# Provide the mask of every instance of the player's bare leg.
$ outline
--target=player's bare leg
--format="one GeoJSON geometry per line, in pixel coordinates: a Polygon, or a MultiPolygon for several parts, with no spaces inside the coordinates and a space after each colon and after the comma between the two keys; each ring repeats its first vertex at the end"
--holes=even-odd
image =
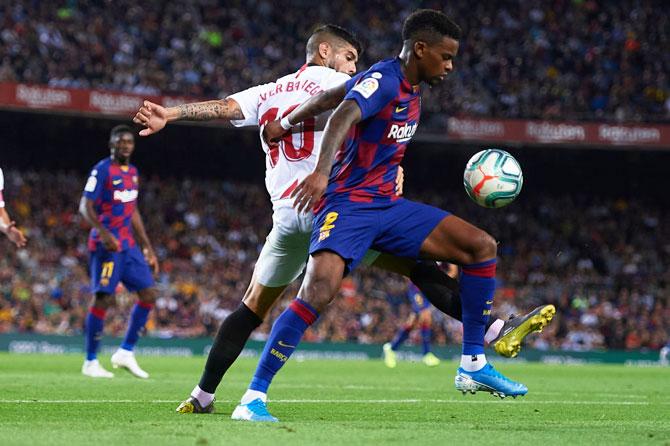
{"type": "Polygon", "coordinates": [[[106,293],[99,292],[95,294],[86,319],[85,329],[86,343],[86,358],[82,368],[82,374],[95,378],[113,378],[114,374],[103,368],[97,358],[97,354],[99,347],[100,339],[102,335],[104,320],[107,309],[115,304],[114,296],[106,293]]]}
{"type": "Polygon", "coordinates": [[[491,311],[495,289],[495,277],[497,242],[486,232],[455,216],[450,215],[441,220],[421,245],[421,255],[426,258],[451,261],[461,266],[460,292],[463,311],[463,351],[455,382],[458,390],[474,392],[481,390],[490,392],[501,397],[523,395],[528,391],[524,385],[510,380],[499,373],[487,362],[484,353],[484,339],[487,321],[491,311]]]}
{"type": "MultiPolygon", "coordinates": [[[[239,307],[222,322],[209,353],[200,382],[193,390],[190,397],[179,405],[176,411],[180,413],[210,413],[214,411],[215,392],[223,377],[229,368],[239,356],[252,331],[260,325],[274,304],[284,291],[287,286],[272,287],[264,286],[257,281],[255,272],[239,307]]],[[[254,396],[245,394],[248,398],[254,396]]]]}
{"type": "Polygon", "coordinates": [[[306,275],[297,297],[275,322],[248,390],[257,393],[258,398],[246,403],[242,401],[236,408],[231,417],[236,420],[276,422],[276,418],[267,411],[266,402],[266,393],[272,379],[294,351],[307,328],[315,322],[319,315],[333,299],[340,287],[345,269],[345,262],[340,256],[330,251],[319,251],[311,256],[307,265],[306,275]]]}
{"type": "Polygon", "coordinates": [[[150,375],[140,367],[134,355],[133,348],[146,324],[149,314],[155,303],[158,294],[156,287],[150,287],[138,291],[138,302],[133,306],[129,320],[128,328],[123,342],[111,358],[113,368],[124,368],[137,377],[143,379],[147,379],[150,375]]]}

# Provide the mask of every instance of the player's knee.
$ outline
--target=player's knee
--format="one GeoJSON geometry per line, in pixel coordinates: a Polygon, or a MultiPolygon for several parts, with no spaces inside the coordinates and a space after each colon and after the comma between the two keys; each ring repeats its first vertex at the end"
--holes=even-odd
{"type": "Polygon", "coordinates": [[[336,291],[332,289],[331,282],[326,278],[314,278],[303,285],[299,294],[299,297],[319,312],[323,311],[333,298],[336,291]]]}
{"type": "Polygon", "coordinates": [[[147,304],[154,304],[157,298],[157,292],[155,288],[150,288],[142,290],[138,293],[138,297],[141,302],[147,304]]]}
{"type": "Polygon", "coordinates": [[[112,295],[107,293],[98,292],[94,296],[92,307],[105,310],[109,308],[114,306],[115,301],[112,295]]]}
{"type": "Polygon", "coordinates": [[[260,318],[264,320],[267,314],[283,291],[283,288],[266,288],[259,284],[252,283],[246,292],[242,300],[246,307],[256,314],[260,318]]]}
{"type": "Polygon", "coordinates": [[[495,258],[497,254],[497,241],[490,235],[481,229],[473,241],[472,252],[472,263],[477,263],[495,258]]]}

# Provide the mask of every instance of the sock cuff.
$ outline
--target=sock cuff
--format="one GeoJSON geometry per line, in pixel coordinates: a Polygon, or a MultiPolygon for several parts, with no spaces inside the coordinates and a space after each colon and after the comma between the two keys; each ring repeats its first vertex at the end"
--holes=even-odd
{"type": "Polygon", "coordinates": [[[101,320],[105,320],[106,310],[104,309],[97,308],[93,307],[89,307],[89,313],[93,315],[95,317],[101,320]]]}
{"type": "Polygon", "coordinates": [[[462,274],[467,275],[479,277],[491,278],[495,277],[497,263],[495,258],[487,261],[469,265],[462,265],[462,274]]]}
{"type": "Polygon", "coordinates": [[[309,325],[311,325],[315,322],[318,317],[318,313],[313,307],[302,300],[298,298],[292,301],[289,307],[292,311],[298,315],[303,321],[309,325]]]}
{"type": "Polygon", "coordinates": [[[240,311],[240,312],[244,313],[245,318],[249,320],[253,325],[255,329],[263,323],[263,319],[260,317],[253,311],[242,301],[236,311],[240,311]]]}
{"type": "Polygon", "coordinates": [[[147,310],[151,310],[153,308],[154,304],[152,303],[145,302],[138,300],[136,303],[136,305],[147,310]]]}

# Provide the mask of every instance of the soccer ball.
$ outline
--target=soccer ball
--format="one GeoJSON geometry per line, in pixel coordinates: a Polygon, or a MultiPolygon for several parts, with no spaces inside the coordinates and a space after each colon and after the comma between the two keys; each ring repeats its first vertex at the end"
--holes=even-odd
{"type": "Polygon", "coordinates": [[[499,149],[489,149],[477,152],[468,162],[464,174],[464,187],[469,197],[478,205],[488,208],[500,208],[512,202],[520,193],[523,183],[523,176],[520,165],[514,157],[507,152],[499,149]]]}

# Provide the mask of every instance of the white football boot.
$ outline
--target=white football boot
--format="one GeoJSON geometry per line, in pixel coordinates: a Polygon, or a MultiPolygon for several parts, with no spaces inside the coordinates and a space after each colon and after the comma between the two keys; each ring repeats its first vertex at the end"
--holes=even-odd
{"type": "Polygon", "coordinates": [[[145,379],[149,377],[148,373],[141,369],[136,360],[133,352],[119,348],[111,357],[111,361],[113,368],[126,368],[130,373],[139,378],[145,379]]]}
{"type": "Polygon", "coordinates": [[[104,369],[97,359],[92,360],[85,360],[85,361],[82,367],[82,374],[94,378],[113,378],[115,374],[104,369]]]}

